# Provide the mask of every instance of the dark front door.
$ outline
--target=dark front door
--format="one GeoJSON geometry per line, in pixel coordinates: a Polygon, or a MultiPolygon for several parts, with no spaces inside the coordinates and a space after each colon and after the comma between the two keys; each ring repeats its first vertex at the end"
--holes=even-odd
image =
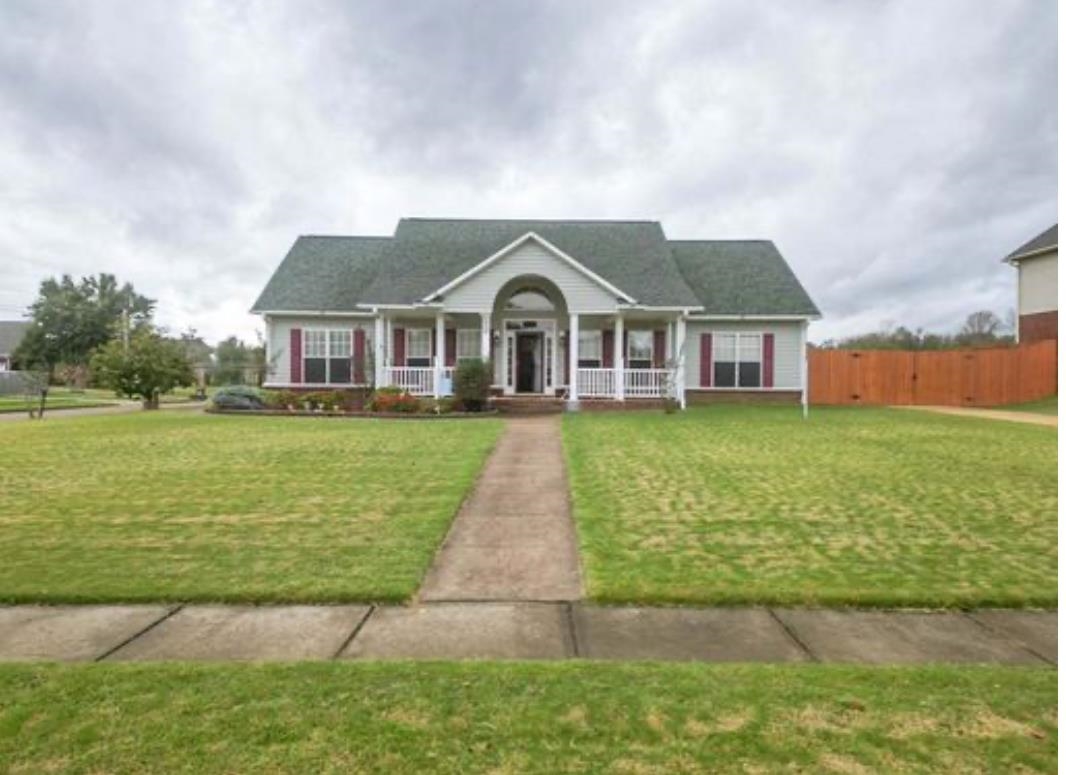
{"type": "Polygon", "coordinates": [[[541,337],[539,333],[517,334],[517,363],[516,392],[537,392],[541,389],[539,385],[538,364],[539,357],[538,349],[540,345],[541,337]]]}

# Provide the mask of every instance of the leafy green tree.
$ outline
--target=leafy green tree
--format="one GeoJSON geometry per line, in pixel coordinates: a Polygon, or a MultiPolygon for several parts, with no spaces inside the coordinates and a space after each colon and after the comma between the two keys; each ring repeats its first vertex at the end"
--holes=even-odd
{"type": "Polygon", "coordinates": [[[193,381],[193,372],[185,351],[180,342],[165,338],[147,326],[142,326],[131,335],[127,343],[117,338],[98,348],[91,360],[91,369],[95,380],[123,395],[141,398],[146,409],[158,408],[159,396],[177,387],[191,385],[193,381]]]}
{"type": "Polygon", "coordinates": [[[51,382],[60,363],[70,367],[87,366],[93,350],[121,334],[148,324],[154,308],[154,301],[137,293],[129,283],[120,286],[113,275],[103,273],[93,277],[84,277],[76,283],[70,275],[63,275],[60,280],[50,278],[42,282],[36,299],[30,307],[32,324],[13,356],[21,367],[45,372],[51,382]]]}
{"type": "Polygon", "coordinates": [[[234,335],[219,342],[214,350],[215,364],[212,382],[217,385],[242,384],[251,379],[256,382],[258,375],[262,373],[265,359],[265,349],[262,344],[254,346],[247,344],[234,335]]]}

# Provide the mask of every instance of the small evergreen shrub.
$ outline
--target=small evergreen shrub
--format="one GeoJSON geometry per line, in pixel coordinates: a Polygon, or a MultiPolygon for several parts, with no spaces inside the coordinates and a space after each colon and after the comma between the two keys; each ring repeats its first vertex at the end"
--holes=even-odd
{"type": "Polygon", "coordinates": [[[454,371],[453,388],[455,398],[466,411],[476,412],[481,411],[487,406],[493,378],[492,362],[487,360],[483,361],[478,359],[464,359],[458,363],[454,371]]]}

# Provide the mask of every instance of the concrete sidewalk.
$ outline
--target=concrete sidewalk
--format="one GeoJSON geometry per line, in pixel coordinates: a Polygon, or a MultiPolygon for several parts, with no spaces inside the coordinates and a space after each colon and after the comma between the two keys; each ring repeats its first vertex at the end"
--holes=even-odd
{"type": "Polygon", "coordinates": [[[448,603],[411,606],[223,606],[187,605],[22,606],[0,607],[0,661],[31,660],[92,661],[212,660],[227,661],[362,659],[537,659],[653,660],[722,662],[913,664],[943,662],[1057,666],[1057,611],[996,610],[965,612],[876,611],[823,609],[603,607],[574,603],[448,603]]]}
{"type": "Polygon", "coordinates": [[[584,597],[575,526],[571,515],[567,474],[562,447],[559,415],[509,419],[502,436],[486,462],[470,496],[463,503],[417,597],[424,601],[572,601],[584,597]]]}
{"type": "Polygon", "coordinates": [[[1057,428],[1057,416],[1028,412],[979,408],[975,408],[940,406],[901,406],[896,408],[923,411],[955,416],[1006,421],[1011,422],[1038,425],[1057,428]]]}

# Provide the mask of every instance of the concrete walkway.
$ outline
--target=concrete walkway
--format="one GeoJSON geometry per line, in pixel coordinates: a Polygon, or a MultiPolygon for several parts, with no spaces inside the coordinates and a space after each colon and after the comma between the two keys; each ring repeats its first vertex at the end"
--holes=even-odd
{"type": "Polygon", "coordinates": [[[317,606],[224,606],[186,605],[24,606],[0,607],[0,661],[33,660],[90,661],[218,660],[226,661],[434,659],[639,660],[729,662],[910,664],[948,662],[1057,666],[1057,611],[988,610],[972,612],[877,611],[810,609],[597,607],[580,603],[426,603],[412,607],[353,605],[317,606]]]}
{"type": "Polygon", "coordinates": [[[505,431],[485,465],[471,495],[465,500],[417,596],[423,601],[569,601],[583,598],[582,578],[575,529],[570,510],[568,481],[561,441],[561,420],[558,414],[509,419],[505,431]]]}
{"type": "Polygon", "coordinates": [[[1028,412],[988,409],[940,406],[903,406],[898,408],[926,411],[949,415],[975,418],[999,420],[1019,423],[1040,425],[1057,428],[1057,416],[1028,412]]]}

